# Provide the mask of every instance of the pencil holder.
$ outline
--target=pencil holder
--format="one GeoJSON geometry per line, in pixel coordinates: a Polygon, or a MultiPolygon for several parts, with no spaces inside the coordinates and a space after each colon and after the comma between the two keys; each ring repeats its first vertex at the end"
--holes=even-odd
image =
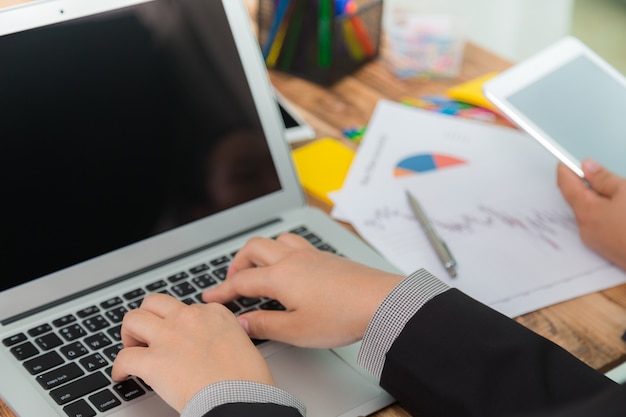
{"type": "Polygon", "coordinates": [[[378,56],[381,34],[383,0],[259,0],[258,15],[258,38],[267,67],[289,73],[325,86],[331,85],[342,77],[351,73],[378,56]]]}

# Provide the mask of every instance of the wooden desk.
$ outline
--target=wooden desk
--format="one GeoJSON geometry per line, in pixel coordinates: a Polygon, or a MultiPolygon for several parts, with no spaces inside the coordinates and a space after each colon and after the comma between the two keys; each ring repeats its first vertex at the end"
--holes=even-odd
{"type": "MultiPolygon", "coordinates": [[[[381,61],[375,61],[330,88],[323,88],[300,79],[279,73],[271,73],[271,80],[277,88],[302,114],[316,130],[319,136],[330,136],[342,139],[342,128],[364,125],[368,122],[378,100],[383,98],[397,100],[405,96],[416,97],[441,94],[449,87],[491,71],[500,71],[510,66],[508,62],[470,43],[466,49],[464,63],[460,76],[455,80],[435,81],[416,80],[401,81],[394,78],[381,61]]],[[[626,343],[619,338],[626,327],[626,284],[617,287],[552,306],[515,318],[522,324],[560,345],[594,368],[604,372],[626,360],[626,343]]],[[[410,416],[398,405],[393,405],[373,415],[377,417],[405,417],[410,416]]],[[[15,417],[13,415],[0,400],[0,417],[15,417]]],[[[311,197],[309,203],[328,211],[330,207],[311,197]]],[[[0,6],[5,3],[22,0],[0,0],[0,6]]],[[[351,142],[341,139],[352,146],[351,142]]]]}

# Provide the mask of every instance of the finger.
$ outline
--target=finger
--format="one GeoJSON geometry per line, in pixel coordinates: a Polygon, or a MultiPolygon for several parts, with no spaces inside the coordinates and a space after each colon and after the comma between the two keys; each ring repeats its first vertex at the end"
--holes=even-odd
{"type": "Polygon", "coordinates": [[[145,374],[141,371],[141,367],[145,359],[147,353],[147,349],[143,347],[128,347],[119,351],[114,361],[111,376],[114,381],[123,381],[132,375],[145,374]]]}
{"type": "Polygon", "coordinates": [[[264,266],[276,263],[279,260],[291,249],[273,239],[256,237],[250,239],[237,253],[231,263],[227,277],[232,274],[236,273],[241,270],[260,266],[264,266]]]}
{"type": "Polygon", "coordinates": [[[162,319],[157,316],[153,313],[146,310],[138,309],[129,311],[124,317],[122,324],[121,331],[122,342],[125,347],[142,346],[149,345],[153,335],[161,331],[162,319]]]}
{"type": "Polygon", "coordinates": [[[153,293],[145,297],[141,304],[140,309],[141,310],[149,311],[159,317],[164,318],[177,312],[184,304],[170,295],[158,293],[153,293]]]}
{"type": "Polygon", "coordinates": [[[560,162],[557,169],[557,183],[565,200],[571,206],[575,209],[583,198],[588,198],[589,196],[593,196],[594,192],[588,188],[577,174],[560,162]]]}
{"type": "Polygon", "coordinates": [[[296,249],[308,249],[314,247],[310,242],[303,237],[292,233],[284,233],[280,235],[276,240],[281,243],[296,249]]]}
{"type": "Polygon", "coordinates": [[[238,319],[250,337],[263,340],[267,339],[284,342],[293,343],[298,339],[298,329],[293,328],[293,312],[256,310],[239,316],[238,319]]]}
{"type": "Polygon", "coordinates": [[[612,197],[626,180],[608,170],[598,163],[590,159],[585,159],[582,164],[583,172],[585,173],[585,177],[594,190],[601,195],[608,197],[612,197]]]}
{"type": "Polygon", "coordinates": [[[214,302],[223,304],[227,302],[242,296],[254,298],[261,297],[276,298],[278,288],[271,276],[267,268],[253,268],[241,270],[229,277],[219,286],[209,289],[202,294],[203,300],[208,303],[214,302]]]}

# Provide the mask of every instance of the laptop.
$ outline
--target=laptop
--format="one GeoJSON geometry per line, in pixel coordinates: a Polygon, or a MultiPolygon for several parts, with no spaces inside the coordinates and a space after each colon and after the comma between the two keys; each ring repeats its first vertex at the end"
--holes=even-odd
{"type": "MultiPolygon", "coordinates": [[[[122,316],[150,292],[165,292],[187,303],[199,302],[201,290],[220,283],[231,258],[251,236],[275,237],[286,230],[301,234],[319,247],[385,270],[395,269],[362,241],[320,211],[307,206],[292,165],[280,115],[244,4],[238,0],[49,0],[0,11],[0,169],[3,182],[0,301],[0,397],[20,416],[175,416],[174,412],[139,377],[113,384],[109,372],[121,344],[119,335],[122,316]]],[[[270,365],[278,385],[303,400],[311,417],[368,415],[394,401],[355,362],[359,344],[332,350],[301,349],[270,341],[254,341],[270,365]]],[[[241,298],[228,306],[237,314],[255,308],[280,308],[273,300],[241,298]]]]}

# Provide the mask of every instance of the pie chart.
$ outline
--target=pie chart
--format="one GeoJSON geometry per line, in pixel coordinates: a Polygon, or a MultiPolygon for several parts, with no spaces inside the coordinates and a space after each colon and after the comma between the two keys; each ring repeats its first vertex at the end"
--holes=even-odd
{"type": "Polygon", "coordinates": [[[396,165],[394,172],[394,177],[401,177],[425,173],[425,172],[434,171],[460,165],[466,164],[465,160],[452,156],[441,154],[421,154],[419,155],[412,156],[401,161],[396,165]]]}

